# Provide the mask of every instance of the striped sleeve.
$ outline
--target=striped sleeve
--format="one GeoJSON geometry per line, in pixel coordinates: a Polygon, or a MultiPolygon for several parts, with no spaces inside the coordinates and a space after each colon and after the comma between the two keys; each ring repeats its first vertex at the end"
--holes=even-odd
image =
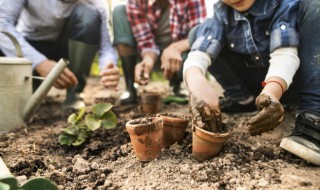
{"type": "MultiPolygon", "coordinates": [[[[6,31],[12,34],[18,41],[21,46],[24,56],[32,62],[32,68],[34,69],[37,65],[41,63],[47,59],[44,55],[39,52],[29,44],[17,30],[16,31],[15,25],[17,22],[21,12],[25,5],[26,1],[27,0],[13,0],[15,1],[0,0],[0,30],[2,31],[6,31]]],[[[2,34],[0,34],[0,48],[3,53],[7,56],[16,56],[15,53],[15,48],[13,44],[7,37],[2,34]]]]}

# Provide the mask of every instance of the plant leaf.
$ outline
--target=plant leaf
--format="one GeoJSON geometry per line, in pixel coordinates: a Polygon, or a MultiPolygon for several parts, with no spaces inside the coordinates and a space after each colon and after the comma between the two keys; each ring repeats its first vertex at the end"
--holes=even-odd
{"type": "Polygon", "coordinates": [[[77,115],[78,114],[75,113],[71,114],[68,118],[68,123],[75,125],[75,124],[77,121],[77,115]]]}
{"type": "Polygon", "coordinates": [[[102,123],[101,123],[103,128],[108,129],[115,128],[117,124],[117,118],[115,114],[111,111],[107,112],[102,118],[102,123]]]}
{"type": "Polygon", "coordinates": [[[85,142],[89,135],[90,134],[86,131],[80,131],[79,135],[76,140],[71,144],[74,146],[78,146],[85,142]]]}
{"type": "Polygon", "coordinates": [[[68,118],[68,122],[74,125],[82,118],[85,112],[85,107],[81,107],[83,108],[80,108],[77,114],[75,113],[71,114],[68,118]]]}
{"type": "Polygon", "coordinates": [[[64,133],[60,135],[59,135],[58,139],[61,145],[70,145],[78,138],[75,136],[64,133]]]}
{"type": "Polygon", "coordinates": [[[89,130],[93,131],[97,129],[101,126],[101,120],[96,118],[93,114],[89,114],[87,115],[86,115],[85,119],[85,123],[89,130]]]}
{"type": "Polygon", "coordinates": [[[79,130],[77,127],[73,126],[70,126],[68,127],[64,129],[63,128],[63,132],[69,135],[77,136],[76,135],[78,134],[79,130]]]}
{"type": "Polygon", "coordinates": [[[91,109],[93,109],[93,113],[97,118],[101,118],[104,114],[112,109],[113,105],[109,103],[99,103],[101,104],[97,104],[91,109]]]}

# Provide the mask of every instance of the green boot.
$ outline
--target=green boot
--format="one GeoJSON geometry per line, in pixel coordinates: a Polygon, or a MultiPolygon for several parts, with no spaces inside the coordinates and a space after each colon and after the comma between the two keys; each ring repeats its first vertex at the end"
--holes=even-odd
{"type": "Polygon", "coordinates": [[[74,109],[78,110],[80,108],[85,106],[85,104],[80,94],[81,94],[86,84],[86,81],[89,75],[92,63],[95,56],[100,45],[96,45],[86,44],[82,42],[71,40],[69,40],[68,45],[68,50],[70,65],[69,64],[69,69],[74,73],[78,80],[78,85],[75,87],[67,89],[67,93],[66,98],[62,105],[62,109],[65,110],[70,109],[74,109]]]}
{"type": "Polygon", "coordinates": [[[137,94],[136,90],[134,86],[134,73],[135,67],[137,60],[137,56],[133,55],[134,56],[120,57],[122,63],[122,67],[125,79],[126,87],[126,91],[121,95],[120,99],[121,104],[125,105],[126,104],[132,104],[137,103],[137,94]]]}

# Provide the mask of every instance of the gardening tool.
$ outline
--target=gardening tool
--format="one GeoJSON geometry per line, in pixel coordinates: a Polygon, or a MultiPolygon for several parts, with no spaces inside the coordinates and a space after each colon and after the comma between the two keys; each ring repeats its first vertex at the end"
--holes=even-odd
{"type": "Polygon", "coordinates": [[[9,32],[0,31],[1,32],[10,38],[14,45],[15,45],[17,57],[0,57],[0,74],[1,72],[0,84],[0,133],[2,133],[23,125],[29,120],[34,112],[39,106],[46,95],[60,74],[67,65],[68,61],[64,59],[60,59],[60,60],[53,69],[44,79],[42,83],[32,95],[32,78],[34,78],[32,75],[32,63],[27,59],[23,57],[22,53],[21,48],[17,40],[9,32]]]}
{"type": "Polygon", "coordinates": [[[34,178],[29,180],[20,187],[18,186],[18,182],[17,180],[11,173],[1,158],[0,156],[0,189],[3,190],[58,190],[58,189],[55,183],[54,183],[48,179],[44,178],[34,178]]]}

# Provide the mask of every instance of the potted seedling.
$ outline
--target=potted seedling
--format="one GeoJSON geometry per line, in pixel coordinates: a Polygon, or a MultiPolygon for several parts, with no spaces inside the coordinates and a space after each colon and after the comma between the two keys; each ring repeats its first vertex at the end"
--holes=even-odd
{"type": "Polygon", "coordinates": [[[82,144],[91,137],[93,132],[101,127],[107,129],[111,129],[116,127],[117,121],[116,115],[111,111],[113,105],[108,103],[103,103],[97,104],[92,108],[92,113],[86,114],[85,116],[85,107],[79,109],[78,113],[71,114],[68,118],[68,124],[67,128],[63,129],[63,133],[59,137],[59,141],[61,145],[67,145],[78,146],[82,144]]]}
{"type": "Polygon", "coordinates": [[[193,116],[192,121],[192,130],[193,134],[192,139],[192,154],[198,161],[202,162],[206,160],[210,159],[217,155],[221,150],[224,144],[229,138],[232,134],[228,132],[228,127],[222,120],[221,113],[219,109],[215,109],[210,106],[203,101],[197,101],[195,97],[191,94],[191,99],[189,107],[191,111],[193,116]]]}
{"type": "Polygon", "coordinates": [[[173,113],[159,113],[161,114],[157,114],[157,116],[162,118],[163,120],[163,147],[165,148],[169,148],[172,144],[181,142],[185,136],[185,132],[187,127],[188,127],[189,119],[188,117],[182,115],[178,115],[173,113]]]}
{"type": "Polygon", "coordinates": [[[130,136],[131,143],[133,146],[134,151],[136,156],[139,161],[144,162],[150,161],[154,159],[159,157],[161,154],[163,135],[163,122],[162,118],[158,117],[148,117],[144,118],[140,118],[128,121],[126,124],[126,128],[130,136]]]}

